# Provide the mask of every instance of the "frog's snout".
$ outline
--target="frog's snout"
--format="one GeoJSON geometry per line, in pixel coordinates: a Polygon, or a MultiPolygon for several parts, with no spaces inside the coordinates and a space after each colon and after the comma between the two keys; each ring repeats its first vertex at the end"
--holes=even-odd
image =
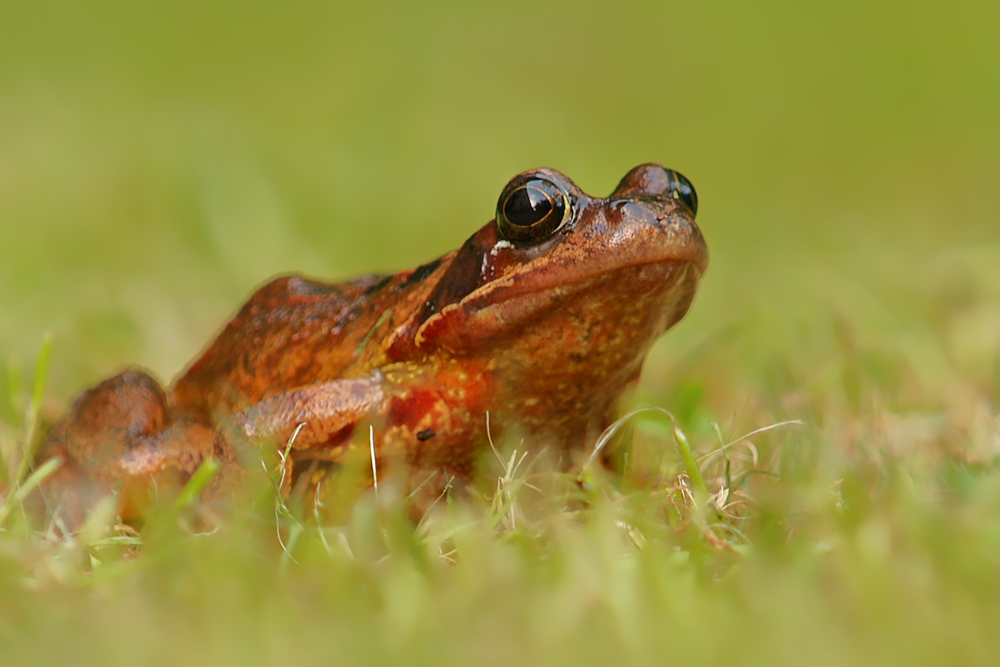
{"type": "Polygon", "coordinates": [[[657,163],[647,163],[634,168],[626,174],[611,196],[631,198],[655,198],[674,199],[686,206],[693,216],[697,214],[698,202],[697,194],[691,182],[682,174],[672,169],[668,169],[657,163]]]}

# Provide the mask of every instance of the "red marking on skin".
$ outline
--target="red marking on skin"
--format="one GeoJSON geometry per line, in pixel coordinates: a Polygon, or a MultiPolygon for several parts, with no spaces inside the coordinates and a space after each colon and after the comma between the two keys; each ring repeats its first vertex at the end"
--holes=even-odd
{"type": "Polygon", "coordinates": [[[389,412],[389,424],[414,427],[426,415],[433,409],[440,399],[437,392],[425,389],[413,389],[406,397],[394,397],[390,403],[389,412]]]}
{"type": "Polygon", "coordinates": [[[355,430],[356,424],[350,424],[343,427],[326,440],[324,444],[325,447],[334,447],[347,441],[351,436],[355,430]]]}

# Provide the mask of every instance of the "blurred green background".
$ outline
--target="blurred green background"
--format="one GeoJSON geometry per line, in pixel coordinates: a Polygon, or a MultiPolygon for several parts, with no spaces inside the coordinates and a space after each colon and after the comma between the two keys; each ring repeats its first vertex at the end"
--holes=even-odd
{"type": "Polygon", "coordinates": [[[44,330],[56,334],[49,395],[61,400],[126,363],[140,362],[167,381],[191,359],[253,287],[279,271],[301,271],[330,278],[411,267],[457,246],[491,217],[498,193],[512,174],[539,165],[559,168],[591,194],[607,194],[627,170],[642,161],[658,160],[687,174],[697,187],[713,262],[690,317],[654,351],[643,387],[655,394],[686,374],[717,411],[728,411],[764,382],[778,395],[822,383],[830,361],[866,344],[880,355],[858,381],[910,407],[936,407],[956,382],[997,404],[998,274],[998,7],[988,2],[576,2],[274,3],[190,0],[167,3],[98,0],[0,3],[0,355],[28,370],[44,330]]]}

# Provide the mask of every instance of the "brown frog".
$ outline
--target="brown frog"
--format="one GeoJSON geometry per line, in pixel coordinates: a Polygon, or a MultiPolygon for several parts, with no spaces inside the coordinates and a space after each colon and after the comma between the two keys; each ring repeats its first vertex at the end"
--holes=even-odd
{"type": "Polygon", "coordinates": [[[43,442],[38,460],[59,456],[64,464],[43,489],[50,510],[77,524],[93,501],[117,487],[122,516],[134,517],[151,488],[178,488],[209,457],[222,463],[222,479],[236,479],[251,461],[290,445],[288,480],[308,469],[343,462],[350,451],[373,446],[375,470],[391,465],[450,479],[468,479],[488,440],[516,430],[530,445],[559,453],[566,465],[614,420],[619,396],[637,380],[645,356],[655,340],[686,314],[707,264],[707,247],[695,222],[697,195],[686,177],[655,163],[632,168],[608,198],[590,198],[565,176],[547,168],[518,174],[501,192],[495,218],[454,251],[414,269],[391,275],[367,275],[333,285],[294,275],[276,278],[257,291],[167,392],[145,371],[131,368],[86,390],[43,442]]]}

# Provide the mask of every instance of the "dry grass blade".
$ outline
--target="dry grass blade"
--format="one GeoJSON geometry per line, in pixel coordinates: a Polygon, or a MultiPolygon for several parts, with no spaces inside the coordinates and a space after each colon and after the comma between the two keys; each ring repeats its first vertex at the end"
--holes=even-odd
{"type": "Polygon", "coordinates": [[[374,426],[369,424],[369,439],[371,464],[375,497],[378,498],[379,490],[379,486],[377,465],[375,447],[374,426]]]}
{"type": "Polygon", "coordinates": [[[595,443],[593,450],[584,464],[578,480],[582,482],[587,471],[601,453],[611,439],[624,424],[639,415],[654,413],[665,415],[671,422],[674,439],[686,471],[696,490],[704,498],[708,498],[709,493],[698,465],[694,457],[686,436],[672,413],[664,408],[656,407],[645,407],[631,411],[614,422],[604,431],[595,443]]]}
{"type": "Polygon", "coordinates": [[[295,440],[306,423],[298,424],[288,440],[284,449],[278,451],[278,471],[272,471],[268,469],[265,461],[260,461],[271,484],[274,495],[275,532],[282,551],[282,568],[287,567],[288,561],[296,562],[290,551],[305,527],[289,509],[285,501],[285,494],[290,481],[288,477],[290,460],[289,455],[295,440]],[[287,543],[281,532],[281,518],[291,521],[287,543]]]}
{"type": "MultiPolygon", "coordinates": [[[[698,462],[704,464],[710,463],[712,459],[722,455],[730,448],[742,443],[748,443],[756,454],[756,447],[748,440],[756,435],[790,425],[806,425],[806,422],[796,419],[779,422],[753,430],[720,446],[716,449],[703,455],[698,458],[698,462]]],[[[720,443],[722,440],[721,433],[717,428],[716,432],[720,435],[720,443]]]]}

